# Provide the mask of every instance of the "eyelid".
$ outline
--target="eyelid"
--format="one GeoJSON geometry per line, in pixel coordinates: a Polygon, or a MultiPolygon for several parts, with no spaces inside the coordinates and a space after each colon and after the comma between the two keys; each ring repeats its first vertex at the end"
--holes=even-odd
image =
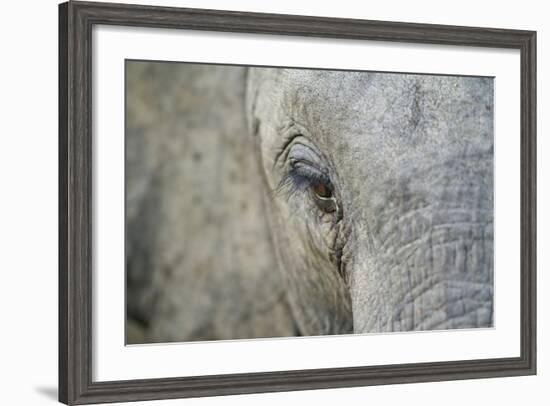
{"type": "Polygon", "coordinates": [[[319,168],[322,164],[323,160],[319,154],[314,148],[309,145],[303,137],[301,137],[291,145],[287,158],[291,163],[301,161],[307,163],[316,168],[319,168]]]}
{"type": "Polygon", "coordinates": [[[332,189],[332,184],[328,175],[326,171],[322,171],[313,164],[302,160],[291,162],[291,167],[290,176],[298,176],[314,182],[321,182],[328,187],[332,189]]]}

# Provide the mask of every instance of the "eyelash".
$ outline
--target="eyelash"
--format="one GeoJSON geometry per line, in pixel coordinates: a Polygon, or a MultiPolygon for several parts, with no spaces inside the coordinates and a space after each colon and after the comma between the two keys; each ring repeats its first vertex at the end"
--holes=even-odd
{"type": "Polygon", "coordinates": [[[289,171],[282,178],[277,188],[277,192],[283,192],[289,196],[293,195],[298,191],[304,191],[316,184],[322,184],[332,191],[333,189],[330,179],[326,174],[320,171],[310,169],[304,164],[294,163],[289,171]]]}

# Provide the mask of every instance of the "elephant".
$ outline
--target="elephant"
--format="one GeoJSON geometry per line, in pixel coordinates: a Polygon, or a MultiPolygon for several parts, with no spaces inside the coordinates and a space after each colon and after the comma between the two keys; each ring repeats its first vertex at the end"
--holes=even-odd
{"type": "Polygon", "coordinates": [[[127,266],[128,316],[146,326],[149,341],[180,341],[311,335],[382,333],[405,331],[493,327],[493,266],[493,78],[479,77],[331,70],[135,62],[127,67],[127,79],[146,84],[126,87],[143,91],[128,98],[145,104],[141,108],[129,106],[127,114],[127,266]]]}

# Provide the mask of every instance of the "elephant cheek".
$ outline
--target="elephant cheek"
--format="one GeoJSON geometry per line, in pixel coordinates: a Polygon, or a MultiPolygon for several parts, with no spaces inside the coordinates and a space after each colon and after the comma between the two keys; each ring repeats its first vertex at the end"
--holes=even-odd
{"type": "MultiPolygon", "coordinates": [[[[351,274],[351,290],[354,324],[354,331],[358,333],[486,327],[493,326],[493,222],[454,221],[437,223],[438,219],[447,217],[426,213],[424,217],[400,221],[393,236],[394,244],[383,244],[356,257],[351,274]],[[414,228],[422,232],[415,233],[414,228]]],[[[470,216],[473,213],[463,213],[455,217],[470,216]]]]}

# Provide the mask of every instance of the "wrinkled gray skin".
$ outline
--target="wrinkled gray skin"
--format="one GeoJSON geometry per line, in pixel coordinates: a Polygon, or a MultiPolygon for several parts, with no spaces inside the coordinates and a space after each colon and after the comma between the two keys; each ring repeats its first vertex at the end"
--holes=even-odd
{"type": "Polygon", "coordinates": [[[287,294],[302,334],[361,333],[454,328],[489,327],[493,321],[493,166],[492,79],[320,71],[268,69],[251,69],[248,80],[247,109],[249,129],[255,138],[267,193],[268,214],[281,270],[287,281],[287,294]],[[328,212],[319,207],[309,185],[285,191],[285,176],[295,162],[301,162],[328,175],[333,186],[333,204],[338,208],[328,212]]]}
{"type": "Polygon", "coordinates": [[[129,318],[145,325],[146,335],[128,342],[176,341],[485,327],[493,324],[493,87],[491,79],[456,77],[255,68],[136,62],[127,66],[127,289],[129,318]],[[310,184],[287,175],[297,163],[330,179],[333,196],[321,202],[310,184]]]}

